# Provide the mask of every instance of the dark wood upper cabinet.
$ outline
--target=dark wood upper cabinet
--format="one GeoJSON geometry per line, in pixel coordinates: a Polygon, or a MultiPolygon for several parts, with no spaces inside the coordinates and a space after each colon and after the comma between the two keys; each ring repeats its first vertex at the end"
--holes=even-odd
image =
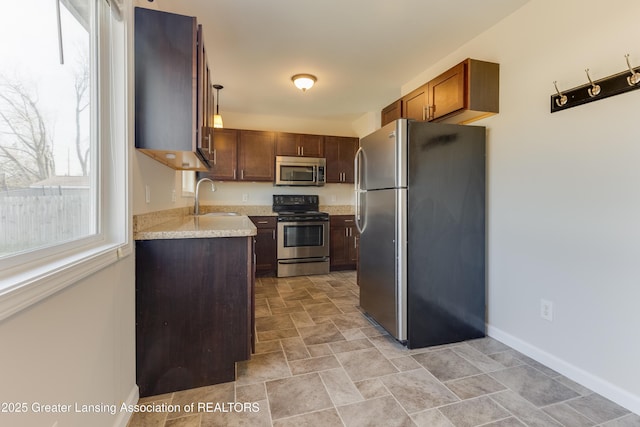
{"type": "Polygon", "coordinates": [[[429,93],[428,102],[428,114],[426,118],[431,121],[436,120],[447,115],[465,108],[466,91],[465,90],[465,73],[466,61],[448,70],[428,83],[428,89],[429,93]]]}
{"type": "Polygon", "coordinates": [[[275,133],[268,131],[239,130],[238,149],[238,166],[237,179],[243,181],[268,181],[273,182],[275,175],[275,133]]]}
{"type": "Polygon", "coordinates": [[[400,117],[411,119],[453,123],[468,123],[495,114],[499,112],[499,64],[471,59],[467,59],[446,71],[383,109],[381,115],[381,124],[384,125],[398,118],[396,111],[400,110],[400,117]]]}
{"type": "Polygon", "coordinates": [[[217,180],[235,180],[237,175],[237,163],[238,137],[239,131],[234,129],[226,129],[218,128],[213,130],[213,153],[211,163],[211,169],[209,173],[210,177],[217,180]]]}
{"type": "Polygon", "coordinates": [[[381,113],[381,125],[383,126],[389,123],[402,117],[402,99],[398,99],[383,109],[381,113]]]}
{"type": "Polygon", "coordinates": [[[325,143],[326,171],[326,183],[354,183],[354,157],[359,144],[358,138],[351,137],[325,136],[325,143]]]}
{"type": "Polygon", "coordinates": [[[141,151],[172,168],[192,170],[207,170],[208,162],[209,143],[206,139],[207,132],[203,131],[204,124],[203,97],[206,74],[202,70],[206,69],[203,63],[205,56],[203,44],[198,42],[200,32],[195,18],[176,14],[141,8],[135,8],[135,146],[141,151]]]}
{"type": "Polygon", "coordinates": [[[316,157],[324,157],[324,149],[323,136],[319,135],[301,134],[281,132],[276,132],[276,155],[285,156],[316,157]]]}
{"type": "Polygon", "coordinates": [[[406,95],[402,99],[402,117],[417,120],[426,120],[427,116],[427,111],[429,103],[429,85],[425,84],[406,95]]]}

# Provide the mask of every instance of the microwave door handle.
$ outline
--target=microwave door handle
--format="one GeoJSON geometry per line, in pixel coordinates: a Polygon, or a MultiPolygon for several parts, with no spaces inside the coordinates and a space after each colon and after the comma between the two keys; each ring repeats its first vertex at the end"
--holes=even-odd
{"type": "Polygon", "coordinates": [[[314,165],[312,171],[313,169],[313,182],[316,186],[317,185],[319,184],[318,179],[318,166],[316,165],[314,165]]]}

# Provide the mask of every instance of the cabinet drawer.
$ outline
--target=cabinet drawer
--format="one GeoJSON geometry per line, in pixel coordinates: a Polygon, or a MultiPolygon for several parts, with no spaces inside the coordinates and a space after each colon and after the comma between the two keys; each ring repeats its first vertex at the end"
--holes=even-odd
{"type": "Polygon", "coordinates": [[[330,218],[330,225],[333,227],[355,227],[355,217],[352,215],[331,215],[330,218]]]}
{"type": "Polygon", "coordinates": [[[250,219],[258,229],[267,228],[276,228],[277,224],[277,216],[251,216],[250,219]]]}

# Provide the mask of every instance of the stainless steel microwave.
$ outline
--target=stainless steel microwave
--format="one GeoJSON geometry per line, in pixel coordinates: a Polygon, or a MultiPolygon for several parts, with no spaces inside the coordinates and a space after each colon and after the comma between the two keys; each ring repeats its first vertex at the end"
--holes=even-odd
{"type": "Polygon", "coordinates": [[[276,156],[275,185],[286,186],[323,186],[326,181],[326,177],[325,173],[326,167],[326,158],[280,156],[276,156]]]}

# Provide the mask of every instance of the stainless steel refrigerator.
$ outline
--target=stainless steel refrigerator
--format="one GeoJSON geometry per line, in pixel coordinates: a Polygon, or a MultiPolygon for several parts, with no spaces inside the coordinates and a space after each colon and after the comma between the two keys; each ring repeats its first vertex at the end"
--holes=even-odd
{"type": "Polygon", "coordinates": [[[360,146],[355,158],[356,222],[361,234],[359,262],[360,305],[362,310],[397,339],[412,349],[483,337],[485,330],[485,127],[442,124],[400,119],[361,139],[360,146]]]}

